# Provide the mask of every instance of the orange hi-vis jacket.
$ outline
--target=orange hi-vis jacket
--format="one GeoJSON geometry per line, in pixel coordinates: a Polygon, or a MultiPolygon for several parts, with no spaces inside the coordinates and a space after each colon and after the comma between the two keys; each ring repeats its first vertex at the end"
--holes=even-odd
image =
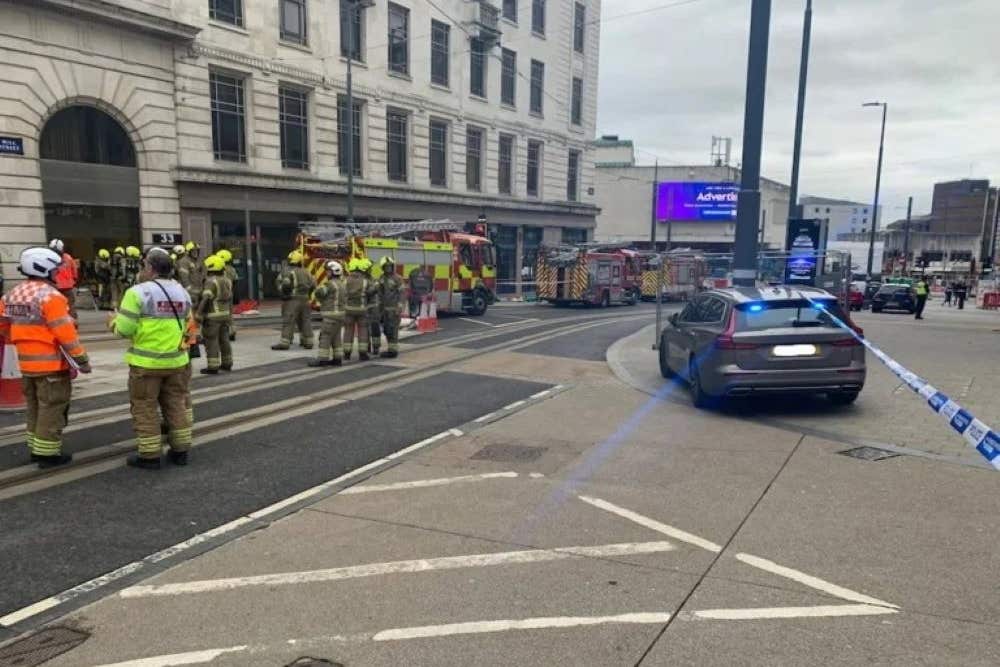
{"type": "Polygon", "coordinates": [[[44,375],[69,370],[70,366],[66,356],[71,357],[79,366],[88,362],[86,351],[80,343],[76,327],[69,313],[67,299],[52,284],[36,279],[29,279],[12,288],[0,302],[0,335],[8,339],[16,346],[21,373],[25,375],[44,375]]]}
{"type": "Polygon", "coordinates": [[[68,253],[63,252],[62,255],[62,264],[55,272],[53,278],[57,289],[62,290],[68,290],[76,287],[78,280],[78,268],[76,260],[68,253]]]}

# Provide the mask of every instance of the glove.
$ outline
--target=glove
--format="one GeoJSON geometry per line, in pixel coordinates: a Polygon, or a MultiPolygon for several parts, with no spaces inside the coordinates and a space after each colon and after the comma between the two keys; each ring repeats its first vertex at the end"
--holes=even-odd
{"type": "Polygon", "coordinates": [[[92,368],[88,362],[79,365],[78,372],[85,374],[89,374],[92,372],[92,368]]]}

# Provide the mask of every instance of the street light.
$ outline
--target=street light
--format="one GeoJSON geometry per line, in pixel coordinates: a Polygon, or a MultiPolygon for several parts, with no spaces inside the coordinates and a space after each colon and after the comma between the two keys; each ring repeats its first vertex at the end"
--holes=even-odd
{"type": "Polygon", "coordinates": [[[869,278],[873,275],[873,269],[874,249],[878,216],[880,186],[883,158],[884,142],[887,111],[887,103],[883,102],[869,102],[862,105],[864,107],[876,107],[881,106],[883,111],[876,178],[875,190],[872,215],[872,220],[867,268],[867,274],[869,278]]]}
{"type": "Polygon", "coordinates": [[[354,35],[355,19],[361,20],[358,12],[363,9],[374,6],[373,0],[347,0],[346,5],[348,16],[346,23],[348,35],[347,56],[346,89],[347,96],[345,113],[346,121],[346,154],[345,158],[347,173],[347,222],[354,223],[354,201],[353,197],[354,175],[354,130],[352,64],[356,47],[360,49],[360,45],[355,45],[354,35]]]}

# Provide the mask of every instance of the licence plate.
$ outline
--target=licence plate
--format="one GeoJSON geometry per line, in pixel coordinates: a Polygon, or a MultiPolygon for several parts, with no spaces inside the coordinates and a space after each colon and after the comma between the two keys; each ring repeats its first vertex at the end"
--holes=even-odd
{"type": "Polygon", "coordinates": [[[818,352],[817,347],[812,344],[797,344],[793,345],[778,345],[773,347],[773,355],[777,357],[796,357],[815,356],[818,352]]]}

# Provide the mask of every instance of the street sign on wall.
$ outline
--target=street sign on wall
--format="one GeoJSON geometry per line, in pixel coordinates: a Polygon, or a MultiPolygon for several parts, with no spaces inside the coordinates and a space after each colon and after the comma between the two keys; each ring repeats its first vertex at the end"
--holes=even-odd
{"type": "Polygon", "coordinates": [[[19,137],[0,136],[0,154],[5,155],[24,155],[23,139],[19,137]]]}
{"type": "Polygon", "coordinates": [[[181,244],[183,240],[181,233],[152,233],[152,243],[160,245],[174,245],[181,244]]]}
{"type": "Polygon", "coordinates": [[[736,183],[722,182],[662,182],[657,185],[657,219],[662,222],[671,221],[716,221],[733,222],[736,218],[739,187],[736,183]]]}

